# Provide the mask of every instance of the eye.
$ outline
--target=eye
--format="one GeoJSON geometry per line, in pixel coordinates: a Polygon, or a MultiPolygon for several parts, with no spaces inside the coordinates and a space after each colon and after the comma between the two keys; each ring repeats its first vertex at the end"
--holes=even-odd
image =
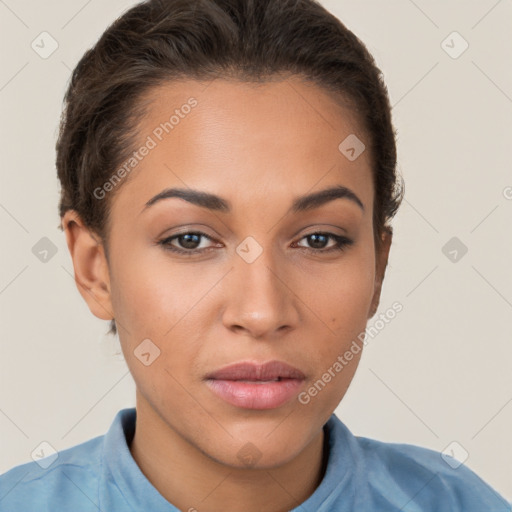
{"type": "Polygon", "coordinates": [[[207,250],[213,249],[213,247],[201,247],[201,238],[213,241],[213,239],[206,234],[199,232],[185,232],[164,239],[157,243],[161,245],[167,250],[188,256],[203,252],[207,250]],[[180,244],[181,248],[173,244],[174,241],[180,244]]]}
{"type": "Polygon", "coordinates": [[[306,247],[298,245],[307,251],[315,253],[327,253],[333,251],[341,251],[353,244],[353,241],[343,236],[324,232],[316,232],[305,236],[300,240],[307,240],[313,247],[306,247]],[[330,247],[327,245],[329,240],[335,242],[330,247]]]}

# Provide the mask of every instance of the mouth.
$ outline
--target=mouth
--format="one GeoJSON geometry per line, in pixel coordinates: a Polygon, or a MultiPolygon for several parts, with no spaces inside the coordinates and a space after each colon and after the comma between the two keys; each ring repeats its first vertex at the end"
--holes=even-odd
{"type": "Polygon", "coordinates": [[[236,363],[209,374],[205,378],[206,384],[213,393],[231,405],[246,409],[273,409],[283,405],[296,395],[303,384],[306,378],[303,372],[296,368],[281,361],[271,361],[264,364],[246,362],[236,363]]]}

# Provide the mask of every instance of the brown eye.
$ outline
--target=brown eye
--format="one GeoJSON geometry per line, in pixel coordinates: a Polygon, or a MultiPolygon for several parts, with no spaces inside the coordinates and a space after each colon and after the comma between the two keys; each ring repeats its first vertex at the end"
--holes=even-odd
{"type": "Polygon", "coordinates": [[[212,241],[214,240],[204,233],[198,232],[185,232],[187,233],[182,233],[168,237],[160,241],[159,244],[163,246],[165,250],[167,250],[181,254],[188,255],[192,255],[212,249],[214,247],[200,247],[203,238],[212,241]]]}
{"type": "Polygon", "coordinates": [[[306,240],[310,247],[298,246],[310,251],[320,253],[324,253],[338,250],[340,251],[353,244],[353,241],[345,237],[331,233],[317,232],[305,236],[300,240],[306,240]],[[329,240],[333,240],[334,244],[330,247],[328,246],[329,240]]]}

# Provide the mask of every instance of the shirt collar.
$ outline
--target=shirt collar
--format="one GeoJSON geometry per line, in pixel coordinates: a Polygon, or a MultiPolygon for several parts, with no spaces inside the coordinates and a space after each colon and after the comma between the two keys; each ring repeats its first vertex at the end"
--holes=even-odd
{"type": "Polygon", "coordinates": [[[150,510],[154,512],[179,512],[179,510],[167,501],[144,475],[132,456],[129,447],[135,433],[136,417],[136,408],[127,408],[119,411],[105,436],[104,443],[104,460],[105,472],[103,482],[103,489],[100,489],[100,495],[104,499],[99,501],[101,510],[114,510],[110,507],[117,502],[114,493],[120,493],[133,510],[150,510]]]}

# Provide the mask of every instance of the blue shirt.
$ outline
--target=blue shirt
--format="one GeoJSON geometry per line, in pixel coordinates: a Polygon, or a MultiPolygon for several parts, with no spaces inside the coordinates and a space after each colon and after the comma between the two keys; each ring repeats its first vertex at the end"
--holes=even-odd
{"type": "MultiPolygon", "coordinates": [[[[325,475],[320,484],[312,495],[292,512],[364,512],[368,511],[389,512],[511,512],[511,506],[466,466],[447,463],[438,452],[411,445],[386,443],[366,438],[353,436],[344,424],[333,414],[324,426],[328,457],[325,475]]],[[[0,476],[0,512],[122,512],[127,511],[180,512],[163,497],[143,474],[128,449],[135,431],[136,408],[127,408],[119,411],[107,433],[60,452],[55,460],[45,469],[41,467],[52,461],[49,457],[17,466],[0,476]]]]}

